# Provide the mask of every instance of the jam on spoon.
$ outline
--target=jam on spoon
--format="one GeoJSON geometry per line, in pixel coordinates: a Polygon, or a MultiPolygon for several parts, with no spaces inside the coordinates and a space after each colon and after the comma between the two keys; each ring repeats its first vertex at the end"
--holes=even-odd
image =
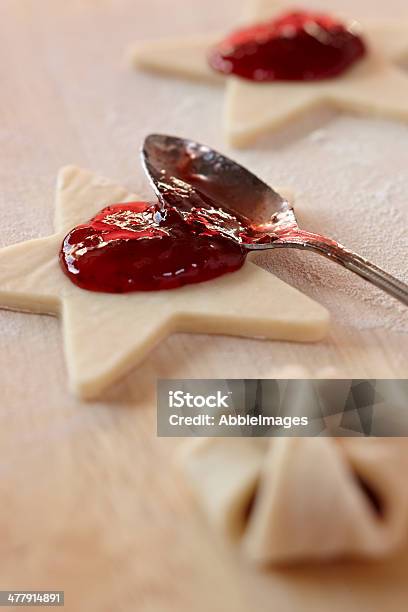
{"type": "Polygon", "coordinates": [[[224,74],[232,74],[245,79],[261,82],[282,81],[313,81],[331,78],[342,74],[366,54],[366,46],[364,40],[354,30],[352,26],[346,25],[325,14],[302,11],[295,11],[283,15],[275,19],[257,24],[234,32],[209,53],[209,62],[212,68],[224,74]]]}
{"type": "Polygon", "coordinates": [[[101,292],[118,293],[171,289],[187,284],[206,281],[239,269],[244,263],[247,252],[241,242],[260,241],[259,235],[255,238],[248,220],[218,207],[208,198],[193,192],[192,199],[186,198],[185,189],[180,198],[180,185],[172,191],[173,202],[165,203],[132,202],[112,205],[102,210],[87,223],[77,226],[65,237],[60,252],[60,262],[63,270],[73,283],[84,289],[101,292]]]}

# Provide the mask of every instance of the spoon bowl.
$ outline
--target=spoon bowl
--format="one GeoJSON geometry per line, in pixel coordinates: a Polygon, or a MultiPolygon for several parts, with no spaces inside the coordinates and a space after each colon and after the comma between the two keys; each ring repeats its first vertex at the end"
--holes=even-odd
{"type": "MultiPolygon", "coordinates": [[[[160,201],[166,194],[166,185],[179,181],[189,184],[193,189],[208,197],[222,208],[244,216],[263,230],[272,233],[279,228],[297,226],[294,210],[290,203],[255,175],[236,162],[207,146],[188,139],[170,136],[153,134],[146,138],[142,152],[142,163],[160,201]]],[[[250,250],[257,249],[258,245],[252,243],[245,246],[250,250]]]]}
{"type": "Polygon", "coordinates": [[[298,226],[293,208],[289,202],[260,179],[241,165],[209,147],[189,139],[157,134],[151,134],[145,140],[142,151],[142,163],[158,198],[163,205],[177,193],[178,201],[185,199],[186,204],[198,199],[208,198],[220,208],[239,215],[247,219],[251,225],[252,237],[258,233],[260,240],[243,241],[242,245],[249,251],[288,247],[314,251],[347,268],[393,296],[408,306],[408,286],[359,255],[349,250],[335,240],[302,229],[298,226]]]}

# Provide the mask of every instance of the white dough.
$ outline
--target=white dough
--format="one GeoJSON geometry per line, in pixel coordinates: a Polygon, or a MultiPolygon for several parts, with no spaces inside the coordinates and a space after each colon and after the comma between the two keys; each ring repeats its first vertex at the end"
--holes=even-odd
{"type": "Polygon", "coordinates": [[[274,438],[267,442],[263,439],[249,438],[217,438],[196,440],[185,445],[182,457],[182,467],[200,504],[214,528],[227,540],[239,546],[246,556],[257,563],[292,562],[350,557],[366,557],[379,558],[393,551],[403,544],[408,522],[408,503],[405,476],[408,465],[408,445],[406,439],[391,439],[321,438],[274,438]],[[381,505],[382,511],[377,513],[361,482],[374,492],[381,505]]]}
{"type": "MultiPolygon", "coordinates": [[[[177,76],[209,80],[226,84],[224,123],[226,139],[232,145],[238,147],[248,146],[259,136],[276,129],[314,108],[326,105],[342,110],[408,121],[408,75],[396,64],[408,57],[408,12],[406,21],[368,26],[362,31],[370,49],[368,55],[340,77],[314,83],[256,83],[239,78],[220,76],[208,66],[207,55],[212,46],[224,38],[222,34],[144,43],[135,46],[131,54],[133,64],[144,69],[159,71],[177,76]]],[[[269,18],[294,8],[291,0],[253,0],[247,3],[244,20],[246,24],[269,18]]]]}
{"type": "Polygon", "coordinates": [[[97,293],[80,289],[65,276],[59,266],[58,255],[63,238],[75,226],[88,220],[108,204],[141,199],[119,186],[88,171],[69,166],[60,171],[57,186],[56,213],[56,235],[15,245],[0,250],[0,307],[41,313],[56,314],[61,313],[67,366],[71,388],[83,398],[94,397],[138,364],[156,343],[175,331],[210,333],[308,342],[321,340],[326,335],[329,319],[327,311],[314,301],[262,269],[248,262],[238,271],[211,281],[162,292],[139,292],[124,294],[97,293]]]}

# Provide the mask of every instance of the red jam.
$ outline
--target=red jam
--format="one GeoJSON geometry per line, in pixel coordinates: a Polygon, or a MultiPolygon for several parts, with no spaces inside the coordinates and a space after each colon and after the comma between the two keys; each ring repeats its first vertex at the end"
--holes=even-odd
{"type": "Polygon", "coordinates": [[[245,261],[246,253],[240,242],[251,240],[250,231],[247,220],[239,217],[200,199],[202,205],[189,207],[183,204],[184,200],[178,200],[176,206],[170,203],[163,205],[140,202],[115,204],[104,209],[87,223],[76,227],[64,238],[60,253],[60,262],[64,271],[73,283],[84,289],[101,292],[118,293],[171,289],[187,284],[206,281],[240,268],[245,261]]]}
{"type": "Polygon", "coordinates": [[[279,18],[236,31],[217,46],[209,55],[209,61],[212,68],[225,74],[231,74],[254,81],[310,81],[328,79],[342,74],[356,62],[366,54],[366,46],[362,38],[355,33],[352,28],[324,14],[300,11],[296,11],[284,15],[279,18]]]}

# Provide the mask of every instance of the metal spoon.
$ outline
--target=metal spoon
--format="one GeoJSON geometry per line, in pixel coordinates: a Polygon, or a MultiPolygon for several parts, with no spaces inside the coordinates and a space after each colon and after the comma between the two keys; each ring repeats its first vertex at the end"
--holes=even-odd
{"type": "Polygon", "coordinates": [[[208,147],[191,140],[164,135],[153,134],[146,137],[142,151],[142,162],[158,198],[163,204],[176,185],[180,197],[190,198],[191,194],[202,194],[214,201],[222,208],[246,217],[254,223],[260,237],[260,241],[243,242],[243,246],[249,251],[288,247],[314,251],[347,268],[383,290],[408,306],[408,285],[397,279],[359,255],[352,252],[334,240],[303,230],[298,226],[293,208],[285,199],[253,174],[237,163],[208,147]]]}

